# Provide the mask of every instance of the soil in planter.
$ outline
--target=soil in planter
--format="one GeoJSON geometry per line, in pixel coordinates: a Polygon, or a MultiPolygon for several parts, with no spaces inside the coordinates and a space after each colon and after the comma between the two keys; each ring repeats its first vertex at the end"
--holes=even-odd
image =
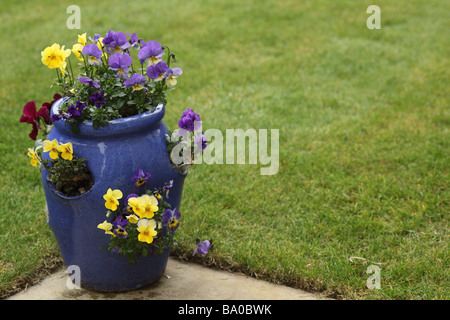
{"type": "Polygon", "coordinates": [[[93,175],[91,173],[84,163],[84,159],[74,159],[71,163],[72,165],[68,166],[64,166],[65,162],[58,162],[52,166],[49,172],[48,179],[54,186],[57,191],[69,197],[76,196],[83,194],[93,187],[94,181],[93,175]]]}

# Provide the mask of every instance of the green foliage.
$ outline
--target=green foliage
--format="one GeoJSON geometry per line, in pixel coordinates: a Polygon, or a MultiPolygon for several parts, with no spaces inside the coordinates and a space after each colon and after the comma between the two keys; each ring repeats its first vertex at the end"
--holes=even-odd
{"type": "Polygon", "coordinates": [[[71,160],[67,160],[60,158],[56,160],[43,160],[43,164],[48,172],[48,179],[58,191],[67,196],[75,196],[85,192],[90,189],[94,182],[92,176],[85,163],[85,159],[75,157],[71,160]]]}

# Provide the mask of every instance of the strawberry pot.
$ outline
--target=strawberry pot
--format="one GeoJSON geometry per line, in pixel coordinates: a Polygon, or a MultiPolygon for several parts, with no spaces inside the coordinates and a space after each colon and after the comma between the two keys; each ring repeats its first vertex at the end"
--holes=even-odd
{"type": "MultiPolygon", "coordinates": [[[[130,263],[126,257],[108,250],[109,238],[96,226],[105,219],[105,204],[103,197],[109,188],[122,190],[123,194],[130,194],[136,191],[136,186],[131,180],[137,169],[142,169],[151,174],[151,179],[148,183],[148,187],[160,187],[170,181],[174,183],[166,200],[172,208],[180,208],[183,185],[185,177],[172,167],[167,150],[166,134],[170,131],[163,120],[165,109],[164,105],[160,104],[155,110],[128,117],[110,121],[107,126],[94,129],[90,120],[79,124],[79,131],[76,135],[62,120],[55,121],[47,139],[51,140],[56,139],[61,143],[71,142],[77,156],[86,159],[86,164],[93,177],[93,186],[80,195],[74,196],[66,196],[57,191],[47,178],[48,174],[46,170],[40,171],[47,203],[48,211],[47,221],[57,241],[65,266],[77,266],[80,271],[80,287],[98,291],[116,292],[136,289],[150,284],[156,281],[163,275],[171,248],[165,248],[161,254],[150,254],[138,258],[135,263],[130,263]]],[[[63,98],[52,104],[51,115],[58,114],[58,110],[67,98],[63,98]]]]}

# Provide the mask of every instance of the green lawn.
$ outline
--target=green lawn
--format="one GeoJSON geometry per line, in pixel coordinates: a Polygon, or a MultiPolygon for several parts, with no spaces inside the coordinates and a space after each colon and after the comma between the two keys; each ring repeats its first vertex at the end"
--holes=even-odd
{"type": "Polygon", "coordinates": [[[0,202],[3,208],[0,218],[0,297],[23,287],[60,263],[59,253],[54,239],[45,222],[45,201],[38,172],[29,163],[25,150],[32,145],[27,125],[18,123],[24,103],[34,99],[38,106],[51,99],[54,91],[49,86],[55,74],[40,62],[40,51],[55,42],[71,47],[82,32],[105,34],[108,30],[136,32],[141,38],[158,40],[176,52],[177,64],[184,72],[175,91],[170,92],[165,121],[173,128],[182,111],[189,106],[201,115],[205,129],[280,129],[280,168],[276,175],[260,176],[261,165],[201,165],[194,167],[186,181],[182,205],[182,225],[178,232],[179,247],[173,253],[190,260],[196,238],[214,239],[215,250],[199,261],[207,265],[243,272],[252,276],[344,299],[450,299],[449,236],[449,93],[450,1],[379,0],[375,3],[381,8],[381,30],[368,30],[366,8],[374,2],[349,0],[221,1],[110,1],[104,2],[76,1],[81,10],[81,30],[66,29],[67,8],[72,2],[4,0],[0,14],[1,53],[0,94],[0,202]],[[373,263],[381,267],[381,290],[366,290],[367,267],[373,263]]]}

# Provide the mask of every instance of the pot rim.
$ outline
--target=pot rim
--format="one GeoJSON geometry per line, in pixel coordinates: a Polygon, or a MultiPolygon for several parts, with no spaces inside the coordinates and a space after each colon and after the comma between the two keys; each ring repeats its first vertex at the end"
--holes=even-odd
{"type": "MultiPolygon", "coordinates": [[[[75,135],[71,131],[70,126],[66,125],[64,120],[62,119],[53,122],[54,127],[72,136],[106,137],[110,136],[126,134],[136,132],[140,132],[148,130],[161,121],[165,113],[165,105],[159,104],[154,111],[149,111],[129,117],[121,118],[109,121],[108,125],[104,127],[100,127],[96,129],[93,128],[92,120],[86,120],[79,124],[79,133],[75,135]]],[[[59,109],[70,97],[62,97],[54,103],[51,109],[50,116],[57,115],[59,114],[59,109]]]]}

